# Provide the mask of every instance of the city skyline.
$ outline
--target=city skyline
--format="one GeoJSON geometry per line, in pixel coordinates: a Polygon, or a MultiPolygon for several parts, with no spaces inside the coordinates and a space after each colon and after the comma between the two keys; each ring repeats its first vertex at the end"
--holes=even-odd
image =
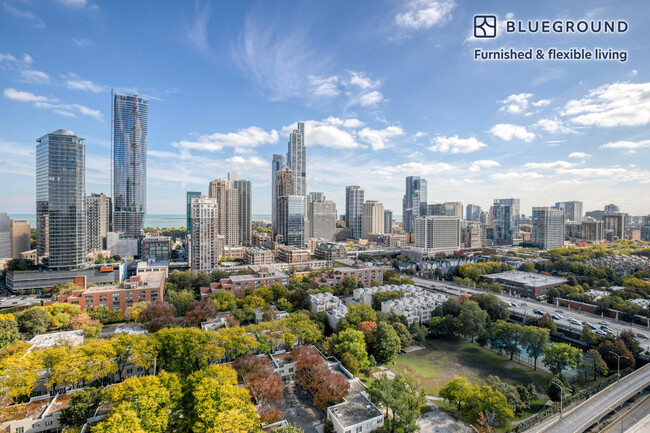
{"type": "Polygon", "coordinates": [[[370,13],[363,4],[352,6],[351,14],[365,10],[359,24],[348,18],[336,25],[331,7],[310,5],[270,9],[262,4],[220,10],[216,4],[198,2],[194,8],[177,5],[153,14],[153,23],[139,28],[128,24],[148,6],[135,5],[134,15],[121,22],[129,38],[141,37],[143,46],[133,48],[125,36],[112,40],[102,28],[118,14],[114,6],[80,2],[77,8],[54,2],[30,13],[40,20],[17,17],[15,10],[29,10],[29,4],[0,10],[6,43],[0,47],[0,76],[3,80],[0,128],[0,183],[13,186],[2,198],[3,209],[10,214],[35,213],[35,139],[50,131],[67,128],[86,138],[87,156],[86,193],[110,193],[110,90],[136,93],[150,99],[147,212],[183,214],[187,191],[203,191],[207,182],[235,171],[252,183],[252,214],[271,214],[271,161],[273,153],[282,154],[297,121],[304,121],[309,167],[306,192],[323,191],[344,212],[346,185],[356,185],[399,215],[405,176],[418,176],[428,180],[428,204],[458,201],[488,210],[493,198],[520,197],[521,211],[529,216],[533,207],[574,200],[584,201],[584,212],[599,209],[612,202],[631,215],[647,215],[650,192],[647,125],[650,121],[647,47],[638,44],[648,12],[625,3],[614,9],[605,2],[568,6],[560,2],[532,6],[509,2],[485,8],[502,18],[510,13],[520,19],[566,17],[627,18],[631,29],[624,35],[538,36],[504,36],[479,46],[518,45],[617,45],[631,50],[628,62],[579,63],[574,61],[536,64],[472,61],[471,7],[451,2],[436,20],[420,19],[425,4],[379,5],[370,13]],[[280,10],[287,18],[309,11],[303,31],[280,34],[280,10]],[[171,22],[180,17],[170,31],[178,40],[159,40],[156,28],[171,22]],[[329,30],[344,29],[339,39],[318,30],[324,19],[329,30]],[[129,61],[132,69],[123,71],[107,66],[129,61]],[[219,31],[220,20],[233,21],[232,29],[219,31]],[[181,65],[170,65],[167,55],[180,60],[181,65]],[[361,49],[370,53],[361,60],[355,54],[361,49]],[[162,67],[171,69],[167,73],[151,74],[162,67]],[[388,64],[373,58],[395,59],[388,64]],[[265,15],[276,21],[266,26],[265,15]],[[138,59],[138,49],[148,50],[138,59]]]}

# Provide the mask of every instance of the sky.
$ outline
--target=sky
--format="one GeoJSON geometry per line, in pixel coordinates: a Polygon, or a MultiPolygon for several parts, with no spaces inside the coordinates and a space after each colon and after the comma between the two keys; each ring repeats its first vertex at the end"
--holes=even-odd
{"type": "Polygon", "coordinates": [[[366,200],[378,200],[399,216],[407,175],[428,179],[428,202],[460,201],[488,208],[494,198],[520,197],[522,213],[530,215],[532,206],[552,206],[556,201],[582,200],[586,212],[613,202],[632,215],[650,214],[650,55],[646,28],[650,20],[650,4],[645,1],[547,1],[543,2],[450,0],[293,2],[189,1],[4,0],[0,10],[0,212],[35,213],[35,139],[57,129],[70,129],[86,140],[86,193],[110,192],[111,91],[135,92],[150,99],[149,115],[147,212],[184,214],[186,190],[207,193],[209,180],[225,177],[230,170],[253,183],[253,214],[271,213],[271,160],[273,153],[286,154],[288,137],[298,120],[306,122],[308,191],[321,191],[337,204],[337,213],[345,213],[345,185],[363,186],[366,200]],[[473,15],[492,14],[502,20],[626,20],[630,28],[623,34],[505,34],[500,26],[496,39],[473,38],[473,15]],[[550,48],[626,49],[628,61],[481,61],[473,59],[474,50],[550,48]]]}

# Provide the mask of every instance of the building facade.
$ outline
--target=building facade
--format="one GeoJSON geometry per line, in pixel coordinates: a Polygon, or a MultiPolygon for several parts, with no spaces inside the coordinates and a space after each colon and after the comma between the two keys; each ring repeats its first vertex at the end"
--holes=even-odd
{"type": "Polygon", "coordinates": [[[12,258],[12,250],[11,227],[11,221],[7,213],[0,213],[0,260],[12,258]]]}
{"type": "Polygon", "coordinates": [[[141,239],[141,256],[144,261],[149,262],[153,262],[170,261],[171,257],[171,239],[167,236],[148,236],[141,239]]]}
{"type": "Polygon", "coordinates": [[[362,238],[367,239],[370,233],[383,234],[384,232],[384,208],[383,203],[374,200],[370,200],[363,203],[362,220],[362,238]]]}
{"type": "Polygon", "coordinates": [[[347,227],[351,229],[353,238],[360,238],[362,234],[362,221],[364,197],[364,190],[358,186],[355,185],[346,187],[346,210],[345,219],[347,227]]]}
{"type": "Polygon", "coordinates": [[[559,208],[564,210],[565,221],[569,222],[573,222],[579,224],[582,222],[583,216],[583,202],[579,201],[567,201],[565,202],[557,202],[554,207],[559,208]]]}
{"type": "Polygon", "coordinates": [[[126,238],[138,238],[143,230],[146,210],[147,153],[148,119],[149,100],[135,95],[113,93],[112,127],[113,139],[112,143],[113,149],[113,231],[123,233],[126,238]]]}
{"type": "Polygon", "coordinates": [[[251,246],[252,218],[252,195],[251,182],[248,180],[238,179],[235,172],[228,173],[228,178],[231,188],[234,188],[238,194],[238,217],[239,239],[240,244],[247,246],[251,246]]]}
{"type": "Polygon", "coordinates": [[[105,245],[105,239],[110,229],[110,225],[112,208],[111,199],[102,193],[99,194],[93,193],[85,198],[86,237],[86,251],[97,250],[103,249],[105,245]]]}
{"type": "MultiPolygon", "coordinates": [[[[603,223],[605,238],[608,240],[613,241],[619,239],[624,239],[625,235],[625,213],[617,212],[605,212],[603,216],[603,223]]],[[[613,205],[607,205],[610,206],[615,206],[613,205]]]]}
{"type": "Polygon", "coordinates": [[[225,245],[225,240],[224,236],[218,233],[219,208],[217,200],[206,196],[192,199],[192,235],[190,239],[190,266],[192,270],[199,271],[210,271],[218,266],[220,260],[223,254],[223,249],[225,245]]]}
{"type": "Polygon", "coordinates": [[[216,199],[218,210],[218,233],[224,236],[226,245],[239,245],[240,241],[239,234],[239,193],[236,189],[232,188],[228,179],[217,179],[210,182],[209,187],[209,197],[216,199]]]}
{"type": "Polygon", "coordinates": [[[201,192],[195,191],[188,191],[186,194],[186,235],[191,235],[191,207],[192,199],[201,197],[201,192]]]}
{"type": "Polygon", "coordinates": [[[300,196],[307,196],[306,173],[306,150],[304,122],[297,122],[297,128],[292,131],[288,144],[287,157],[287,165],[292,170],[293,176],[294,194],[300,196]]]}
{"type": "Polygon", "coordinates": [[[384,210],[384,233],[387,234],[391,234],[393,229],[393,214],[392,210],[384,210]]]}
{"type": "Polygon", "coordinates": [[[427,216],[416,219],[415,246],[428,252],[451,252],[460,250],[461,246],[461,221],[458,217],[452,216],[427,216]]]}
{"type": "Polygon", "coordinates": [[[466,207],[466,212],[465,219],[472,221],[480,221],[481,209],[481,207],[477,205],[472,204],[468,204],[466,207]]]}
{"type": "Polygon", "coordinates": [[[421,216],[425,216],[427,212],[427,181],[421,177],[410,176],[406,178],[406,183],[405,194],[403,198],[403,210],[402,214],[404,230],[408,233],[415,233],[415,219],[421,216]]]}
{"type": "Polygon", "coordinates": [[[580,238],[584,240],[596,243],[598,243],[605,241],[603,222],[598,220],[585,220],[581,222],[580,231],[580,238]]]}
{"type": "Polygon", "coordinates": [[[305,197],[297,195],[289,195],[278,198],[278,234],[282,239],[282,244],[300,247],[306,244],[305,231],[305,197]]]}
{"type": "Polygon", "coordinates": [[[272,197],[271,196],[272,210],[271,208],[272,226],[275,234],[276,221],[275,219],[276,217],[277,197],[276,190],[276,184],[277,172],[281,170],[286,164],[286,160],[284,155],[274,154],[272,159],[271,170],[271,177],[272,187],[271,191],[272,197]]]}
{"type": "Polygon", "coordinates": [[[564,216],[564,210],[560,208],[544,207],[533,207],[532,212],[532,243],[544,249],[558,248],[564,246],[565,231],[564,216]]]}
{"type": "Polygon", "coordinates": [[[31,228],[27,222],[25,221],[10,220],[10,230],[11,244],[12,258],[20,258],[22,253],[31,249],[31,228]]]}
{"type": "Polygon", "coordinates": [[[310,238],[321,238],[329,243],[336,240],[336,217],[337,216],[336,205],[332,200],[313,200],[313,196],[308,207],[308,218],[310,222],[310,238]]]}
{"type": "Polygon", "coordinates": [[[72,131],[60,130],[45,135],[37,140],[36,161],[37,248],[40,257],[47,257],[47,265],[51,270],[82,269],[85,264],[86,240],[85,213],[85,148],[84,139],[75,135],[72,131]]]}

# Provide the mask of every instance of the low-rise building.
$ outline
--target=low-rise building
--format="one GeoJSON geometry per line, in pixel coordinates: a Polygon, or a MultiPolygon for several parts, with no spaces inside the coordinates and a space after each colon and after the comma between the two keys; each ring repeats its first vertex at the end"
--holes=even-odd
{"type": "Polygon", "coordinates": [[[117,282],[122,281],[126,276],[126,267],[123,263],[97,265],[87,269],[77,270],[68,270],[54,271],[48,270],[42,271],[38,270],[30,271],[6,271],[6,285],[11,289],[19,293],[30,290],[41,291],[52,287],[58,284],[63,284],[72,283],[84,287],[88,284],[94,283],[99,284],[117,282]]]}
{"type": "Polygon", "coordinates": [[[171,257],[171,238],[167,236],[149,236],[143,238],[141,242],[141,258],[147,262],[151,260],[155,262],[164,261],[169,261],[171,257]]]}
{"type": "Polygon", "coordinates": [[[348,311],[347,306],[342,303],[337,306],[326,311],[326,318],[329,325],[331,329],[337,329],[339,322],[347,315],[348,311]]]}
{"type": "Polygon", "coordinates": [[[334,268],[331,273],[334,281],[334,285],[337,286],[341,284],[345,278],[350,277],[354,278],[359,286],[370,287],[374,281],[383,282],[383,270],[379,267],[366,267],[362,262],[358,261],[351,267],[342,267],[334,268]]]}
{"type": "Polygon", "coordinates": [[[387,285],[372,287],[366,287],[358,288],[353,290],[353,299],[356,301],[361,302],[367,305],[372,305],[372,299],[374,294],[382,292],[391,292],[400,291],[403,293],[403,297],[410,297],[427,293],[422,289],[418,288],[413,285],[409,284],[395,285],[389,284],[387,285]]]}
{"type": "Polygon", "coordinates": [[[29,250],[25,251],[19,253],[19,258],[25,260],[29,260],[33,262],[35,264],[37,264],[38,257],[37,256],[37,251],[38,250],[34,249],[33,250],[29,250]]]}
{"type": "Polygon", "coordinates": [[[284,272],[299,272],[307,270],[315,270],[330,267],[330,262],[326,260],[311,260],[307,262],[300,265],[293,265],[288,263],[280,262],[275,262],[271,265],[275,268],[284,272]]]}
{"type": "Polygon", "coordinates": [[[502,286],[506,290],[517,296],[535,298],[546,294],[548,290],[554,287],[558,287],[569,282],[564,278],[541,274],[518,271],[508,271],[506,272],[482,275],[481,279],[490,283],[496,283],[502,286]]]}
{"type": "Polygon", "coordinates": [[[347,258],[347,251],[345,246],[341,244],[331,243],[321,243],[316,246],[314,254],[316,258],[317,258],[329,261],[333,261],[337,259],[343,259],[347,258]]]}
{"type": "Polygon", "coordinates": [[[310,310],[314,313],[324,312],[325,311],[339,306],[341,303],[340,299],[328,292],[324,292],[322,293],[310,294],[310,310]]]}
{"type": "Polygon", "coordinates": [[[1,418],[0,425],[0,431],[14,433],[26,433],[57,432],[64,428],[59,419],[62,410],[68,406],[73,393],[67,394],[57,394],[53,397],[47,395],[32,398],[29,402],[5,407],[1,410],[6,415],[1,418]]]}
{"type": "Polygon", "coordinates": [[[57,301],[78,305],[83,309],[93,309],[99,306],[103,306],[115,310],[120,310],[124,313],[137,302],[152,302],[163,300],[165,287],[166,274],[162,271],[148,272],[134,276],[120,284],[115,284],[100,286],[95,286],[82,290],[73,290],[71,294],[59,295],[57,301]]]}
{"type": "Polygon", "coordinates": [[[245,260],[246,248],[242,246],[225,245],[223,249],[223,254],[224,258],[232,260],[245,260]]]}
{"type": "Polygon", "coordinates": [[[336,433],[363,433],[370,432],[383,426],[384,422],[384,418],[383,414],[369,399],[365,394],[360,392],[356,393],[350,392],[343,402],[327,408],[327,419],[331,421],[336,433]]]}
{"type": "Polygon", "coordinates": [[[282,245],[277,250],[277,261],[284,262],[296,266],[304,265],[308,263],[310,259],[310,254],[308,249],[295,246],[287,245],[282,245]]]}
{"type": "Polygon", "coordinates": [[[272,264],[274,260],[274,256],[273,251],[267,248],[252,247],[245,249],[244,258],[244,262],[249,265],[268,265],[272,264]]]}
{"type": "Polygon", "coordinates": [[[414,296],[401,298],[382,302],[381,307],[381,312],[389,314],[394,314],[405,317],[409,326],[414,323],[427,323],[433,315],[433,312],[436,306],[448,299],[444,296],[428,294],[421,294],[414,296]]]}
{"type": "Polygon", "coordinates": [[[217,283],[213,283],[208,287],[199,288],[202,299],[221,290],[225,290],[230,291],[236,298],[243,298],[248,294],[263,286],[269,286],[276,284],[287,286],[289,276],[272,266],[256,266],[250,265],[251,274],[243,275],[231,275],[230,277],[222,279],[217,283]]]}

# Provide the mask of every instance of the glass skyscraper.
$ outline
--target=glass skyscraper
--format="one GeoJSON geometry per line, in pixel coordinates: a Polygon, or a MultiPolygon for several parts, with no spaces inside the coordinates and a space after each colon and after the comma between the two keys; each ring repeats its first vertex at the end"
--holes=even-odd
{"type": "Polygon", "coordinates": [[[134,238],[139,236],[143,228],[146,209],[147,136],[148,132],[148,116],[149,100],[135,95],[115,94],[113,96],[112,127],[113,139],[112,143],[113,149],[113,201],[114,205],[113,218],[113,230],[122,233],[125,238],[134,238]]]}
{"type": "Polygon", "coordinates": [[[362,221],[364,198],[364,190],[356,185],[346,186],[346,226],[351,229],[353,238],[360,238],[362,231],[362,221]]]}
{"type": "Polygon", "coordinates": [[[307,194],[306,177],[306,148],[304,126],[304,122],[297,122],[297,128],[290,135],[290,139],[288,143],[287,164],[293,173],[294,179],[294,185],[295,195],[306,196],[307,194]]]}
{"type": "Polygon", "coordinates": [[[305,196],[288,195],[288,196],[279,197],[278,202],[279,233],[282,237],[284,244],[291,245],[299,247],[303,247],[305,243],[305,196]]]}
{"type": "Polygon", "coordinates": [[[406,178],[406,188],[403,200],[403,211],[402,213],[404,230],[408,233],[413,233],[415,230],[415,219],[421,216],[426,216],[427,212],[427,182],[425,179],[418,177],[410,176],[406,178]]]}
{"type": "Polygon", "coordinates": [[[186,194],[186,235],[191,235],[192,221],[191,222],[192,198],[201,198],[201,192],[195,191],[188,191],[186,194]]]}
{"type": "Polygon", "coordinates": [[[38,139],[36,151],[37,248],[39,256],[47,259],[48,268],[58,270],[73,270],[82,268],[85,264],[86,241],[85,218],[85,148],[84,139],[75,135],[72,131],[59,129],[38,139]]]}

